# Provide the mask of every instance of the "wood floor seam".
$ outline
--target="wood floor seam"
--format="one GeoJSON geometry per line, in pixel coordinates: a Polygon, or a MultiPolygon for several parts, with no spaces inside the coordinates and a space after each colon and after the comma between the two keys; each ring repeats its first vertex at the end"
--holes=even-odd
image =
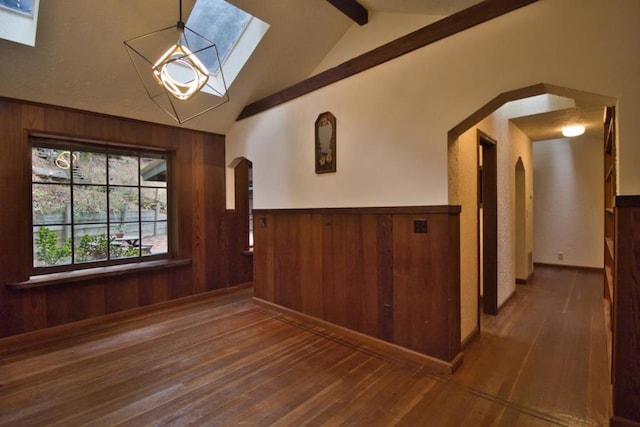
{"type": "Polygon", "coordinates": [[[602,297],[602,273],[538,267],[530,284],[518,286],[516,294],[497,316],[482,315],[478,336],[465,347],[464,361],[452,375],[439,374],[416,360],[376,347],[372,342],[268,308],[253,301],[251,291],[166,307],[105,325],[81,323],[75,333],[70,326],[58,329],[69,334],[30,334],[28,338],[0,342],[0,346],[16,342],[18,347],[0,349],[0,426],[67,426],[226,425],[289,426],[293,425],[442,426],[502,425],[507,426],[606,426],[611,413],[606,328],[602,297]]]}

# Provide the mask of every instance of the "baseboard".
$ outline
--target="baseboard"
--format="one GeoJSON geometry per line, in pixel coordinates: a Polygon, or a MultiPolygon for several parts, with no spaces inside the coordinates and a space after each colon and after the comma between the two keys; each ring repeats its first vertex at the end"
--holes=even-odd
{"type": "Polygon", "coordinates": [[[534,269],[537,265],[538,267],[561,268],[574,269],[588,271],[604,272],[604,267],[595,267],[581,266],[562,264],[545,263],[539,262],[534,262],[534,269]]]}
{"type": "Polygon", "coordinates": [[[467,336],[461,343],[461,348],[464,350],[468,344],[470,344],[474,339],[478,337],[480,333],[480,329],[477,325],[467,336]]]}
{"type": "Polygon", "coordinates": [[[529,281],[533,280],[534,276],[534,271],[531,271],[529,275],[526,280],[529,281]]]}
{"type": "Polygon", "coordinates": [[[461,365],[463,358],[463,352],[458,353],[451,362],[444,361],[397,345],[380,339],[363,334],[309,315],[254,297],[254,301],[258,304],[279,314],[295,318],[296,320],[306,322],[334,333],[340,334],[361,343],[363,349],[366,348],[369,352],[373,349],[380,354],[391,358],[408,360],[415,363],[416,362],[429,368],[440,374],[450,375],[461,365]]]}
{"type": "Polygon", "coordinates": [[[610,420],[610,427],[640,427],[640,422],[638,422],[625,418],[616,416],[612,416],[610,420]]]}
{"type": "Polygon", "coordinates": [[[534,274],[533,270],[528,276],[526,279],[516,278],[516,284],[526,284],[533,279],[534,275],[534,274]]]}
{"type": "Polygon", "coordinates": [[[254,286],[254,282],[252,281],[250,282],[243,283],[228,287],[223,289],[224,293],[234,292],[235,290],[244,289],[250,288],[254,286]]]}
{"type": "Polygon", "coordinates": [[[499,313],[501,309],[515,297],[516,293],[516,289],[514,289],[510,295],[498,306],[498,313],[499,313]]]}

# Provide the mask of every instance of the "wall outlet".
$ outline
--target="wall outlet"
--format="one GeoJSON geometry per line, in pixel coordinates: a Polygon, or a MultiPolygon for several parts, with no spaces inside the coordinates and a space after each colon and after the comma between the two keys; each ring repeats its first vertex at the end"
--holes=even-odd
{"type": "Polygon", "coordinates": [[[414,233],[428,233],[428,227],[427,220],[425,219],[416,219],[418,220],[414,220],[414,233]]]}
{"type": "Polygon", "coordinates": [[[562,252],[558,252],[557,256],[558,260],[562,261],[564,258],[564,253],[562,252]]]}

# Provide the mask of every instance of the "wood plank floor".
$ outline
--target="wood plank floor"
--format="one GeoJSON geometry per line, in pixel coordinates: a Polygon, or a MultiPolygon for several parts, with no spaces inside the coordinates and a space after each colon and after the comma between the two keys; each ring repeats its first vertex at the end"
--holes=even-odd
{"type": "Polygon", "coordinates": [[[533,283],[518,287],[517,295],[505,306],[499,316],[483,318],[482,334],[467,347],[463,364],[452,377],[442,377],[413,362],[377,352],[352,340],[252,303],[249,290],[222,297],[213,297],[117,320],[95,321],[0,340],[0,425],[22,426],[207,425],[313,425],[490,426],[607,425],[610,409],[601,274],[539,267],[533,283]]]}

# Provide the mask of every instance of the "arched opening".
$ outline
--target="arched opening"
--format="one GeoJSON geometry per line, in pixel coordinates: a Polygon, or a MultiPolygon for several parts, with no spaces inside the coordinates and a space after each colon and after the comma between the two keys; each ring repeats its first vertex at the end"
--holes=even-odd
{"type": "Polygon", "coordinates": [[[519,157],[515,167],[515,186],[516,244],[516,283],[526,283],[528,278],[532,271],[532,253],[527,251],[527,225],[526,221],[528,214],[527,210],[526,179],[526,173],[522,157],[519,157]]]}
{"type": "Polygon", "coordinates": [[[461,234],[460,268],[461,278],[461,336],[464,343],[477,334],[480,328],[480,314],[482,305],[479,293],[480,271],[486,269],[486,261],[480,261],[480,246],[479,217],[476,212],[479,175],[477,169],[479,152],[476,137],[477,129],[498,140],[498,200],[497,221],[498,225],[497,272],[497,312],[516,292],[516,279],[526,279],[532,273],[533,233],[533,178],[532,141],[546,137],[533,131],[542,129],[549,134],[560,134],[562,124],[577,117],[591,118],[594,108],[597,112],[595,121],[588,126],[588,130],[602,136],[602,112],[604,107],[616,104],[614,98],[546,84],[538,84],[501,94],[452,128],[448,133],[449,202],[463,206],[460,220],[461,234]],[[518,184],[513,170],[519,158],[522,163],[518,168],[518,184]],[[517,215],[518,204],[521,215],[517,215]]]}
{"type": "MultiPolygon", "coordinates": [[[[526,388],[527,392],[545,387],[559,388],[552,380],[537,378],[536,368],[551,366],[576,366],[574,370],[560,369],[551,377],[562,378],[562,384],[586,380],[589,384],[602,381],[588,391],[607,389],[612,348],[607,359],[604,313],[608,305],[602,298],[604,277],[602,266],[604,218],[613,216],[613,208],[604,213],[603,157],[603,118],[605,107],[615,105],[616,99],[542,84],[500,95],[452,129],[449,135],[449,203],[461,205],[460,236],[461,336],[467,372],[486,371],[492,380],[507,371],[505,387],[515,395],[517,387],[526,388]],[[480,131],[497,140],[497,179],[498,195],[497,224],[497,292],[498,308],[496,316],[486,315],[486,284],[478,284],[485,275],[488,260],[482,254],[484,235],[481,215],[476,215],[476,190],[484,187],[486,160],[475,138],[480,131]],[[561,126],[578,119],[588,127],[584,136],[568,138],[561,135],[561,126]],[[500,347],[500,353],[484,359],[482,349],[500,347]],[[595,253],[598,257],[592,265],[573,260],[583,260],[595,253]],[[475,299],[481,288],[485,291],[481,302],[475,299]],[[482,174],[475,173],[477,163],[482,165],[482,174]],[[541,258],[543,252],[550,256],[547,260],[541,258]],[[537,273],[532,277],[534,260],[537,273]],[[591,237],[599,231],[602,237],[591,237]],[[525,281],[527,286],[515,286],[525,281]]],[[[609,396],[602,392],[596,399],[604,403],[609,396]]]]}
{"type": "Polygon", "coordinates": [[[228,166],[227,181],[227,198],[228,202],[227,219],[227,241],[229,257],[229,280],[231,285],[250,283],[253,279],[253,263],[252,256],[253,240],[252,236],[253,228],[252,220],[253,200],[253,185],[252,162],[243,156],[233,160],[228,166]]]}

